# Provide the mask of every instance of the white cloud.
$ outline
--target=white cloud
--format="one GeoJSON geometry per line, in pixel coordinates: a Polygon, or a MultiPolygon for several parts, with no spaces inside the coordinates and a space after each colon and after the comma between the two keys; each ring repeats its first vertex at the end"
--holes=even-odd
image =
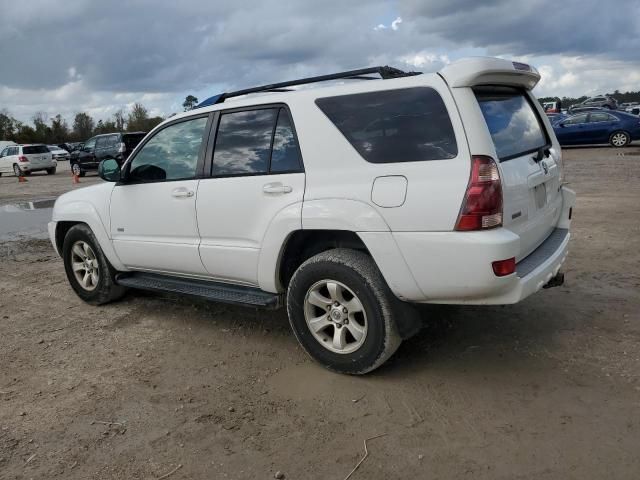
{"type": "Polygon", "coordinates": [[[403,21],[401,17],[397,17],[391,24],[391,28],[394,30],[398,30],[399,28],[399,26],[403,21]]]}

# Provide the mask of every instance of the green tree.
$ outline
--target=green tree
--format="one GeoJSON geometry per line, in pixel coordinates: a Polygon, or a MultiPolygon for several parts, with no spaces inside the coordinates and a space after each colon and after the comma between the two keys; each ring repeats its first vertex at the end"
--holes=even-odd
{"type": "Polygon", "coordinates": [[[8,110],[4,109],[0,111],[0,140],[14,140],[17,133],[18,128],[17,121],[10,114],[8,110]]]}
{"type": "Polygon", "coordinates": [[[128,115],[127,124],[127,131],[145,131],[149,118],[148,114],[148,110],[140,103],[135,103],[131,111],[128,115]]]}
{"type": "Polygon", "coordinates": [[[188,95],[182,105],[184,109],[185,112],[193,109],[199,103],[197,98],[196,97],[192,95],[188,95]]]}
{"type": "Polygon", "coordinates": [[[119,110],[115,112],[114,117],[115,131],[122,132],[125,130],[125,118],[124,113],[122,109],[119,109],[119,110]]]}
{"type": "Polygon", "coordinates": [[[74,120],[73,129],[74,138],[80,141],[85,141],[93,135],[94,127],[94,121],[92,117],[85,112],[81,112],[76,114],[74,120]]]}
{"type": "Polygon", "coordinates": [[[51,121],[51,141],[54,143],[62,143],[68,141],[70,136],[68,125],[65,119],[58,113],[51,121]]]}
{"type": "Polygon", "coordinates": [[[51,135],[51,129],[47,123],[48,120],[46,112],[36,112],[32,119],[33,120],[35,135],[35,141],[39,143],[49,143],[51,135]]]}

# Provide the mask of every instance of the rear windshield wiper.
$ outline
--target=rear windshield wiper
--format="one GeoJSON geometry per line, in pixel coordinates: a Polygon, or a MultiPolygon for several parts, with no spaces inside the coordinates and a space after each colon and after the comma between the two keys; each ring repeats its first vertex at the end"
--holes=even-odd
{"type": "Polygon", "coordinates": [[[544,158],[546,158],[550,155],[550,151],[548,147],[546,145],[544,146],[539,148],[537,151],[536,156],[532,157],[535,162],[538,163],[544,158]]]}

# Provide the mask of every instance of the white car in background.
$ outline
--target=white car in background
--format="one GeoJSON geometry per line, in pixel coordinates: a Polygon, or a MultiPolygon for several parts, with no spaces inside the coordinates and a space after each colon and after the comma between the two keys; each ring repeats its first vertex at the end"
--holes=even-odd
{"type": "Polygon", "coordinates": [[[547,287],[562,285],[561,267],[567,256],[575,194],[563,185],[561,149],[547,116],[531,92],[541,77],[530,65],[493,58],[473,58],[450,64],[437,73],[404,72],[388,67],[376,67],[263,86],[210,97],[197,108],[164,121],[144,138],[122,166],[115,158],[102,160],[97,172],[107,182],[66,193],[57,199],[48,229],[53,246],[62,257],[69,282],[80,298],[93,305],[120,299],[127,287],[187,294],[223,302],[276,308],[286,306],[293,333],[310,356],[333,371],[359,375],[379,367],[421,324],[413,303],[486,305],[514,304],[547,287]],[[290,91],[287,87],[328,81],[350,79],[342,84],[290,91]]]}
{"type": "Polygon", "coordinates": [[[56,174],[57,161],[53,157],[47,146],[42,144],[29,144],[27,145],[14,145],[6,146],[0,153],[0,175],[7,173],[12,173],[17,176],[28,175],[36,171],[45,171],[51,175],[56,174]]]}
{"type": "Polygon", "coordinates": [[[68,161],[70,158],[70,153],[56,145],[47,145],[47,147],[51,153],[52,154],[52,158],[57,161],[66,160],[68,161]]]}

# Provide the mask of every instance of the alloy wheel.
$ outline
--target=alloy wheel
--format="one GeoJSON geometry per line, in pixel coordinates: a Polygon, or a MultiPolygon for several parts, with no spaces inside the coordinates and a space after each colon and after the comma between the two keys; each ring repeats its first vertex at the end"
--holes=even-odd
{"type": "Polygon", "coordinates": [[[304,315],[309,330],[317,341],[328,350],[335,353],[344,354],[352,353],[362,347],[367,335],[367,316],[363,305],[354,292],[341,282],[327,279],[319,281],[312,285],[307,292],[304,303],[304,315]]]}
{"type": "Polygon", "coordinates": [[[71,264],[74,275],[79,285],[84,289],[88,291],[92,291],[97,287],[99,280],[99,262],[93,250],[89,244],[83,241],[76,241],[72,247],[71,252],[71,264]]]}
{"type": "Polygon", "coordinates": [[[620,132],[613,135],[611,141],[612,142],[614,146],[619,147],[625,146],[627,142],[627,138],[626,134],[620,132]]]}

